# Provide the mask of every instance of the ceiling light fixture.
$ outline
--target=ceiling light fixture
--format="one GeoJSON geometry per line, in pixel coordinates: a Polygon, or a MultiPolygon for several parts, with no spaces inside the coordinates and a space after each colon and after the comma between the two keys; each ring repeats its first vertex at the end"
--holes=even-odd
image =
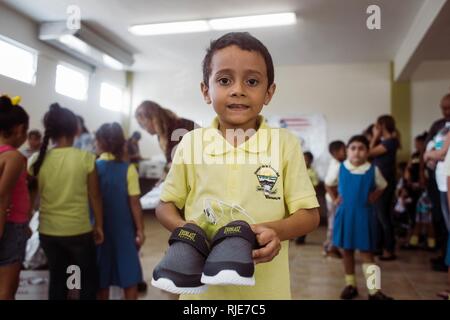
{"type": "Polygon", "coordinates": [[[203,20],[199,20],[150,24],[135,25],[128,28],[129,32],[136,35],[140,36],[187,33],[213,31],[240,29],[244,29],[291,25],[296,24],[296,14],[292,12],[285,13],[281,13],[238,17],[203,20]]]}

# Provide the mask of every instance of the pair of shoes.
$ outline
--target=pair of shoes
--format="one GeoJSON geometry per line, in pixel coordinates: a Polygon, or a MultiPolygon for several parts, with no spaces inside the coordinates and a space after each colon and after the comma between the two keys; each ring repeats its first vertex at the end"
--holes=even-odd
{"type": "Polygon", "coordinates": [[[386,295],[380,291],[377,291],[375,294],[371,295],[368,296],[368,300],[382,300],[387,301],[394,300],[393,298],[386,295]]]}
{"type": "Polygon", "coordinates": [[[397,256],[395,254],[391,254],[388,256],[384,256],[382,255],[378,257],[379,260],[384,261],[393,261],[397,259],[397,256]]]}
{"type": "Polygon", "coordinates": [[[255,284],[254,273],[254,264],[252,256],[252,252],[257,243],[255,235],[246,221],[234,221],[219,229],[209,245],[205,232],[198,226],[194,224],[187,224],[183,227],[174,230],[169,240],[169,247],[163,259],[156,267],[153,272],[152,285],[163,290],[178,294],[201,294],[207,289],[207,285],[236,285],[251,286],[255,284]]]}
{"type": "Polygon", "coordinates": [[[349,285],[345,287],[341,293],[340,298],[340,299],[345,300],[351,300],[357,297],[359,293],[356,287],[349,285]]]}

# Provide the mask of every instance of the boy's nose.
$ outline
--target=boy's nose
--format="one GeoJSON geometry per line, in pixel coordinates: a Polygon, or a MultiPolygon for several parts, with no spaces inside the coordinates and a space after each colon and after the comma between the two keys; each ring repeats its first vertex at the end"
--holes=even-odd
{"type": "Polygon", "coordinates": [[[230,94],[233,97],[239,97],[246,96],[245,90],[243,85],[239,82],[236,82],[231,89],[230,94]]]}

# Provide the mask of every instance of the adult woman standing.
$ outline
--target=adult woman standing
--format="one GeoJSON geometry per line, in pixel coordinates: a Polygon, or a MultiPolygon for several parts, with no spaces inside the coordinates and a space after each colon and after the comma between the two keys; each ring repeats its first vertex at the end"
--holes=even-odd
{"type": "Polygon", "coordinates": [[[167,161],[166,169],[170,168],[170,167],[175,150],[183,135],[199,126],[194,122],[190,120],[178,117],[175,113],[162,107],[155,102],[146,100],[142,102],[136,110],[135,115],[137,121],[141,128],[145,129],[151,135],[157,135],[159,144],[164,154],[167,161]]]}
{"type": "Polygon", "coordinates": [[[373,159],[373,163],[377,166],[388,183],[388,186],[376,204],[380,239],[378,239],[383,252],[382,256],[380,256],[380,260],[385,260],[387,261],[396,259],[395,250],[395,238],[391,214],[391,208],[396,186],[396,157],[397,151],[400,147],[399,136],[396,126],[395,119],[389,115],[383,115],[378,118],[376,123],[373,128],[373,135],[370,147],[370,155],[373,159]]]}

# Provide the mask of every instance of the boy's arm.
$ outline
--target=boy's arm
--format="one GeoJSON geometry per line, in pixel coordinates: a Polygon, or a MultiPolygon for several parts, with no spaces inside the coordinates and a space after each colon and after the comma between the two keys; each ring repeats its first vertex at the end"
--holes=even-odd
{"type": "Polygon", "coordinates": [[[270,262],[279,252],[281,248],[281,241],[284,241],[308,234],[318,227],[320,220],[319,211],[317,207],[312,209],[299,209],[287,218],[275,221],[253,225],[252,226],[252,230],[256,235],[258,243],[265,247],[253,251],[253,258],[256,263],[270,262]]]}
{"type": "Polygon", "coordinates": [[[183,226],[187,223],[182,217],[178,208],[171,202],[165,202],[161,201],[156,209],[156,216],[160,223],[167,229],[171,232],[175,229],[183,226]]]}
{"type": "Polygon", "coordinates": [[[130,207],[132,212],[133,219],[136,229],[136,235],[137,237],[136,242],[139,248],[140,247],[141,247],[145,241],[143,215],[139,196],[135,195],[137,196],[129,196],[130,207]]]}
{"type": "Polygon", "coordinates": [[[88,174],[88,189],[89,201],[92,209],[94,213],[95,224],[94,225],[94,235],[96,244],[100,244],[104,241],[103,226],[103,215],[102,202],[99,185],[98,176],[96,170],[94,166],[94,170],[88,174]]]}

